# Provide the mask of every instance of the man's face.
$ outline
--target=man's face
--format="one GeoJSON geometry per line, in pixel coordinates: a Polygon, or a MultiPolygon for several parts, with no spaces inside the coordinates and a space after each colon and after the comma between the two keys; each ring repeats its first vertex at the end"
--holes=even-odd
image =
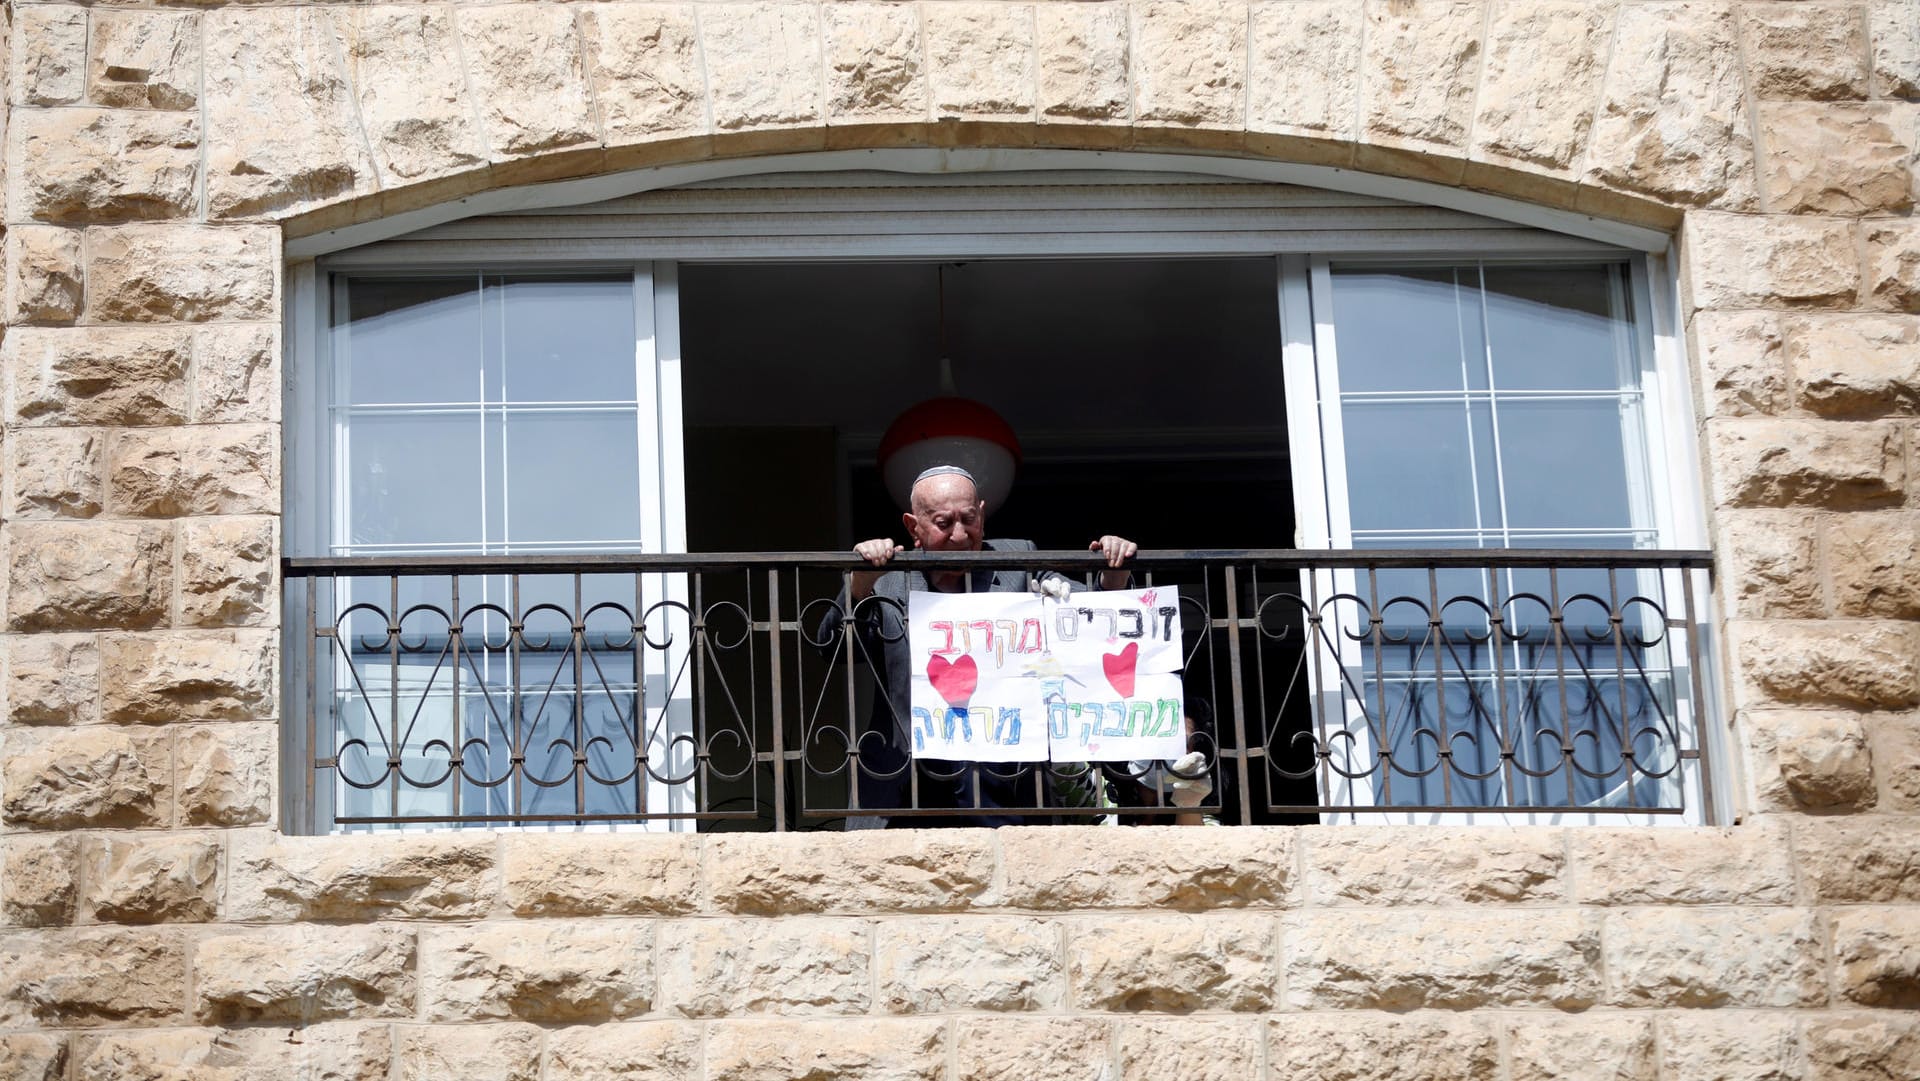
{"type": "Polygon", "coordinates": [[[984,538],[985,509],[970,481],[958,475],[946,474],[928,478],[916,485],[911,494],[911,511],[903,516],[903,521],[915,547],[928,551],[973,551],[981,549],[984,538]]]}

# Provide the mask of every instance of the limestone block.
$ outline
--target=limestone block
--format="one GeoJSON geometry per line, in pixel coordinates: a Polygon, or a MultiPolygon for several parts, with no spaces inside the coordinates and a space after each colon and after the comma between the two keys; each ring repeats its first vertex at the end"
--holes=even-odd
{"type": "Polygon", "coordinates": [[[1866,243],[1865,288],[1870,306],[1880,309],[1920,313],[1920,220],[1901,219],[1870,222],[1863,227],[1866,243]]]}
{"type": "Polygon", "coordinates": [[[505,900],[517,915],[576,915],[671,914],[691,911],[699,901],[700,842],[691,838],[614,834],[534,834],[508,834],[504,839],[505,900]]]}
{"type": "Polygon", "coordinates": [[[1776,1078],[1787,1081],[1805,1076],[1791,1016],[1754,1012],[1711,1011],[1666,1014],[1656,1024],[1666,1077],[1754,1079],[1776,1078]]]}
{"type": "Polygon", "coordinates": [[[1866,1006],[1906,1010],[1920,1009],[1920,912],[1907,908],[1870,909],[1856,908],[1835,911],[1833,918],[1833,954],[1835,969],[1835,991],[1844,1000],[1866,1006]]]}
{"type": "Polygon", "coordinates": [[[1822,935],[1812,914],[1798,909],[1625,909],[1607,914],[1604,932],[1605,960],[1613,1005],[1636,1006],[1718,1007],[1723,1006],[1776,1007],[1812,1006],[1826,1001],[1826,988],[1821,956],[1822,935]]]}
{"type": "Polygon", "coordinates": [[[512,1019],[546,1022],[573,1022],[633,1017],[649,1009],[653,985],[652,928],[644,923],[593,921],[513,921],[424,930],[421,934],[421,975],[426,1019],[441,1021],[512,1019]]]}
{"type": "Polygon", "coordinates": [[[1871,719],[1868,725],[1871,752],[1881,791],[1880,805],[1885,809],[1909,811],[1920,808],[1920,716],[1882,716],[1871,719]]]}
{"type": "Polygon", "coordinates": [[[1129,76],[1131,61],[1129,22],[1126,6],[1117,4],[1042,4],[1035,7],[1035,30],[1038,103],[1043,118],[1056,122],[1105,122],[1128,118],[1131,100],[1129,76]]]}
{"type": "Polygon", "coordinates": [[[890,920],[879,924],[875,958],[878,993],[885,1009],[897,1013],[938,1013],[967,1010],[1057,1010],[1064,991],[1059,927],[1053,922],[1028,918],[957,917],[890,920]]]}
{"type": "Polygon", "coordinates": [[[1111,1076],[1110,1042],[1113,1022],[1086,1018],[963,1018],[958,1022],[955,1042],[953,1081],[1074,1081],[1111,1076]]]}
{"type": "Polygon", "coordinates": [[[88,315],[100,322],[199,322],[220,319],[277,318],[277,268],[279,257],[279,230],[275,227],[246,227],[137,225],[89,232],[87,251],[88,315]]]}
{"type": "Polygon", "coordinates": [[[1779,316],[1769,312],[1700,312],[1689,324],[1694,356],[1698,359],[1707,417],[1783,413],[1789,404],[1785,357],[1785,333],[1779,316]]]}
{"type": "Polygon", "coordinates": [[[247,719],[272,713],[275,703],[276,680],[273,662],[276,651],[276,634],[267,630],[187,632],[108,636],[100,643],[103,714],[107,720],[123,723],[164,723],[183,720],[247,719]]]}
{"type": "Polygon", "coordinates": [[[1292,832],[1285,829],[1245,828],[1206,830],[1167,826],[1116,830],[1060,830],[1042,827],[1008,828],[994,832],[1001,845],[1005,885],[1003,903],[1011,907],[1050,910],[1120,907],[1198,909],[1278,904],[1288,897],[1293,864],[1292,832]]]}
{"type": "Polygon", "coordinates": [[[217,918],[220,894],[221,845],[217,837],[197,834],[172,834],[149,837],[133,835],[102,835],[86,837],[82,849],[86,886],[80,909],[93,921],[126,923],[203,922],[217,918]]]}
{"type": "Polygon", "coordinates": [[[208,134],[207,193],[209,209],[215,217],[235,218],[279,214],[376,189],[375,172],[344,66],[343,49],[329,12],[315,8],[220,9],[204,16],[207,49],[204,92],[208,134]]]}
{"type": "Polygon", "coordinates": [[[928,6],[923,11],[933,118],[973,119],[1033,116],[1036,90],[1033,5],[972,2],[962,2],[928,6]]]}
{"type": "Polygon", "coordinates": [[[266,517],[222,517],[185,520],[179,526],[179,622],[199,626],[243,626],[275,623],[277,607],[274,527],[277,519],[266,517]]]}
{"type": "Polygon", "coordinates": [[[9,461],[7,512],[14,520],[90,518],[100,513],[105,501],[105,435],[97,429],[48,428],[15,428],[4,449],[9,461]]]}
{"type": "Polygon", "coordinates": [[[1755,94],[1762,98],[1834,100],[1864,98],[1868,87],[1867,23],[1858,4],[1812,4],[1771,2],[1742,5],[1741,11],[1750,76],[1755,94]]]}
{"type": "Polygon", "coordinates": [[[1892,104],[1856,105],[1794,102],[1765,104],[1760,107],[1760,139],[1768,205],[1777,212],[1847,215],[1904,211],[1912,205],[1912,124],[1904,135],[1892,104]]]}
{"type": "Polygon", "coordinates": [[[64,1036],[18,1033],[0,1037],[0,1075],[19,1081],[63,1081],[67,1078],[68,1050],[64,1036]]]}
{"type": "Polygon", "coordinates": [[[1536,1005],[1582,1010],[1603,998],[1600,924],[1596,915],[1572,910],[1503,908],[1486,910],[1436,910],[1412,921],[1401,911],[1316,910],[1284,917],[1281,930],[1283,975],[1289,1004],[1298,1008],[1383,1009],[1400,1010],[1417,1008],[1466,1009],[1489,1005],[1536,1005]]]}
{"type": "Polygon", "coordinates": [[[337,18],[346,42],[347,67],[361,115],[384,185],[390,187],[478,166],[486,161],[486,149],[477,118],[467,100],[453,18],[449,10],[377,6],[342,10],[337,18]]]}
{"type": "Polygon", "coordinates": [[[785,834],[725,834],[709,837],[708,879],[712,905],[724,911],[757,914],[789,914],[803,912],[878,910],[931,911],[962,909],[979,905],[993,878],[993,855],[988,835],[977,831],[912,831],[785,834]]]}
{"type": "Polygon", "coordinates": [[[1872,0],[1869,6],[1869,34],[1872,45],[1872,93],[1880,97],[1920,98],[1920,21],[1914,18],[1910,0],[1872,0]]]}
{"type": "Polygon", "coordinates": [[[563,4],[532,7],[462,7],[455,13],[467,76],[480,109],[481,125],[494,161],[599,141],[572,10],[563,4]]]}
{"type": "Polygon", "coordinates": [[[1569,172],[1586,142],[1605,69],[1613,22],[1613,6],[1578,2],[1518,3],[1508,0],[1494,5],[1490,14],[1486,62],[1477,100],[1472,151],[1477,159],[1505,159],[1556,172],[1569,172]]]}
{"type": "Polygon", "coordinates": [[[245,422],[277,422],[281,419],[277,327],[270,325],[221,325],[196,328],[193,338],[192,419],[200,423],[245,422]]]}
{"type": "Polygon", "coordinates": [[[1717,578],[1730,618],[1817,618],[1825,614],[1825,603],[1817,564],[1816,515],[1804,512],[1727,509],[1717,514],[1717,545],[1725,570],[1717,578]]]}
{"type": "Polygon", "coordinates": [[[12,119],[9,155],[14,164],[9,171],[9,212],[40,221],[82,224],[186,217],[197,210],[200,130],[197,116],[191,114],[67,108],[50,110],[20,110],[12,119]]]}
{"type": "Polygon", "coordinates": [[[1892,424],[1877,422],[1841,423],[1813,420],[1756,418],[1723,418],[1707,423],[1707,436],[1715,499],[1722,506],[1821,506],[1848,509],[1898,504],[1903,498],[1904,470],[1899,428],[1892,424]]]}
{"type": "Polygon", "coordinates": [[[718,1017],[744,1013],[867,1013],[870,997],[869,932],[864,922],[808,918],[771,922],[724,919],[680,921],[661,925],[656,965],[661,1010],[689,1017],[718,1017]]]}
{"type": "Polygon", "coordinates": [[[6,653],[7,721],[17,724],[61,724],[86,723],[98,719],[97,699],[99,658],[95,640],[91,635],[16,635],[0,640],[0,649],[6,653]]]}
{"type": "Polygon", "coordinates": [[[16,425],[168,425],[187,420],[187,373],[192,347],[187,335],[168,329],[77,328],[71,329],[20,328],[8,334],[4,349],[16,425]]]}
{"type": "Polygon", "coordinates": [[[724,131],[817,124],[823,121],[821,31],[818,6],[800,3],[773,3],[748,6],[704,5],[697,8],[715,129],[724,131]]]}
{"type": "Polygon", "coordinates": [[[699,50],[699,33],[692,5],[645,4],[641,5],[610,5],[586,10],[580,15],[588,68],[608,146],[664,135],[704,131],[705,73],[699,50]]]}
{"type": "Polygon", "coordinates": [[[128,430],[120,432],[109,447],[109,505],[117,514],[140,517],[169,517],[216,514],[269,514],[279,510],[278,430],[269,426],[235,424],[128,430]]]}
{"type": "Polygon", "coordinates": [[[78,896],[78,837],[14,835],[5,840],[0,868],[0,920],[7,924],[26,926],[43,926],[67,924],[74,921],[78,896]]]}
{"type": "Polygon", "coordinates": [[[1873,765],[1863,726],[1856,715],[1833,712],[1768,710],[1744,714],[1753,748],[1751,771],[1759,799],[1767,806],[1787,809],[1868,808],[1876,802],[1873,765]]]}
{"type": "Polygon", "coordinates": [[[199,940],[193,951],[195,1014],[205,1024],[264,1020],[302,1021],[414,1016],[416,942],[413,930],[383,925],[337,928],[312,925],[295,925],[221,934],[199,940]]]}
{"type": "Polygon", "coordinates": [[[9,570],[8,618],[13,631],[153,627],[167,615],[172,550],[170,530],[160,523],[52,522],[14,522],[7,525],[9,570]]]}
{"type": "MultiPolygon", "coordinates": [[[[646,1079],[650,1081],[701,1081],[702,1035],[696,1024],[679,1022],[609,1023],[548,1030],[545,1081],[602,1081],[613,1078],[646,1079]]],[[[754,1022],[755,1027],[767,1027],[769,1022],[754,1022]]],[[[788,1076],[803,1076],[799,1071],[788,1076]]]]}
{"type": "Polygon", "coordinates": [[[1777,826],[1750,823],[1727,829],[1580,828],[1566,831],[1572,855],[1575,900],[1582,904],[1615,905],[1684,905],[1707,904],[1748,905],[1791,904],[1794,896],[1794,877],[1786,832],[1777,826]]]}
{"type": "Polygon", "coordinates": [[[1400,827],[1341,827],[1305,831],[1304,881],[1311,904],[1433,905],[1466,902],[1562,901],[1566,898],[1564,843],[1558,830],[1442,828],[1411,830],[1400,827]]]}
{"type": "Polygon", "coordinates": [[[1244,125],[1246,81],[1246,7],[1242,4],[1196,5],[1160,0],[1130,6],[1134,17],[1131,38],[1133,89],[1133,114],[1136,121],[1186,126],[1239,128],[1244,125]]]}
{"type": "Polygon", "coordinates": [[[508,1023],[485,1025],[456,1025],[396,1026],[395,1031],[395,1081],[445,1081],[452,1078],[483,1079],[487,1081],[539,1081],[540,1028],[529,1024],[508,1023]]]}
{"type": "Polygon", "coordinates": [[[1620,8],[1612,51],[1588,145],[1588,180],[1684,205],[1737,208],[1750,206],[1754,199],[1753,151],[1733,15],[1727,5],[1633,5],[1620,8]]]}
{"type": "Polygon", "coordinates": [[[1652,1026],[1643,1017],[1617,1014],[1611,1017],[1541,1018],[1528,1017],[1513,1023],[1510,1029],[1512,1081],[1654,1081],[1658,1075],[1652,1026]]]}
{"type": "Polygon", "coordinates": [[[1788,337],[1786,355],[1801,407],[1827,417],[1868,417],[1889,414],[1913,415],[1920,412],[1920,317],[1871,315],[1808,316],[1794,325],[1788,337]]]}
{"type": "Polygon", "coordinates": [[[855,1],[824,6],[823,30],[828,114],[832,122],[850,119],[893,121],[920,121],[927,117],[928,102],[918,10],[915,5],[855,1]]]}
{"type": "Polygon", "coordinates": [[[77,1037],[74,1049],[77,1081],[279,1081],[290,1077],[306,1081],[385,1081],[391,1056],[391,1040],[388,1025],[345,1022],[297,1025],[292,1031],[283,1026],[223,1030],[211,1029],[129,1030],[77,1037]]]}
{"type": "Polygon", "coordinates": [[[79,230],[45,226],[13,225],[5,230],[5,260],[7,270],[4,311],[11,323],[70,323],[78,316],[82,305],[82,248],[79,230]]]}
{"type": "Polygon", "coordinates": [[[1920,901],[1920,829],[1910,819],[1884,816],[1847,816],[1797,820],[1794,825],[1794,849],[1809,896],[1817,904],[1875,903],[1908,903],[1920,901]]]}
{"type": "Polygon", "coordinates": [[[1689,251],[1689,280],[1694,306],[1706,309],[1757,307],[1843,307],[1852,305],[1858,291],[1858,258],[1852,230],[1847,222],[1818,219],[1700,213],[1688,215],[1686,241],[1689,251]]]}
{"type": "Polygon", "coordinates": [[[0,1024],[15,1028],[29,1025],[71,1027],[121,1023],[163,1023],[179,1016],[187,990],[187,954],[180,938],[170,930],[142,928],[84,929],[20,932],[0,937],[0,968],[9,978],[0,982],[0,1024]]]}
{"type": "Polygon", "coordinates": [[[45,829],[68,829],[87,826],[126,827],[165,825],[169,812],[168,746],[164,734],[94,726],[70,729],[17,729],[7,733],[3,796],[0,811],[9,825],[45,829]]]}
{"type": "Polygon", "coordinates": [[[1182,1018],[1145,1018],[1119,1027],[1119,1081],[1162,1081],[1171,1077],[1188,1081],[1239,1081],[1262,1076],[1261,1029],[1257,1019],[1206,1019],[1182,1018]]]}
{"type": "Polygon", "coordinates": [[[1126,1012],[1188,1012],[1193,1010],[1264,1011],[1274,1001],[1273,972],[1275,922],[1270,916],[1245,914],[1212,915],[1158,914],[1078,921],[1070,925],[1067,947],[1074,1001],[1079,1008],[1126,1012]]]}
{"type": "Polygon", "coordinates": [[[386,916],[462,918],[485,916],[496,901],[494,838],[478,833],[361,837],[293,837],[264,832],[234,834],[229,855],[228,917],[235,920],[280,920],[303,919],[362,920],[386,916]]]}
{"type": "Polygon", "coordinates": [[[1729,622],[1735,660],[1737,703],[1743,707],[1768,703],[1851,706],[1866,708],[1906,708],[1920,703],[1920,675],[1916,675],[1916,658],[1920,658],[1920,626],[1909,623],[1837,621],[1729,622]]]}
{"type": "Polygon", "coordinates": [[[1338,0],[1313,0],[1309,2],[1262,2],[1251,5],[1248,130],[1338,138],[1353,137],[1360,90],[1361,34],[1361,6],[1338,0]]]}
{"type": "Polygon", "coordinates": [[[1920,1077],[1920,1022],[1911,1017],[1881,1013],[1844,1015],[1809,1022],[1805,1029],[1805,1050],[1817,1081],[1900,1081],[1905,1078],[1920,1077]]]}
{"type": "Polygon", "coordinates": [[[1486,9],[1479,0],[1448,0],[1415,8],[1397,5],[1370,5],[1366,12],[1363,106],[1363,137],[1372,142],[1414,143],[1464,148],[1472,115],[1474,93],[1481,63],[1481,31],[1486,9]]]}
{"type": "Polygon", "coordinates": [[[274,786],[278,776],[279,725],[271,722],[252,724],[227,723],[211,727],[186,728],[176,739],[176,799],[180,824],[192,826],[241,826],[268,822],[272,818],[274,786]]]}
{"type": "Polygon", "coordinates": [[[119,108],[177,110],[197,108],[201,73],[198,15],[171,12],[98,10],[94,12],[87,66],[87,99],[95,104],[119,108]]]}
{"type": "Polygon", "coordinates": [[[798,1078],[858,1078],[876,1081],[942,1081],[946,1078],[945,1021],[904,1019],[847,1019],[828,1022],[785,1019],[747,1021],[719,1021],[708,1028],[705,1077],[710,1081],[787,1081],[798,1078]]]}
{"type": "Polygon", "coordinates": [[[68,105],[80,100],[84,92],[88,21],[86,8],[76,6],[24,5],[13,14],[14,62],[11,66],[14,104],[36,106],[68,105]]]}
{"type": "Polygon", "coordinates": [[[1500,1075],[1499,1047],[1489,1019],[1482,1016],[1439,1013],[1404,1015],[1337,1011],[1276,1016],[1267,1022],[1268,1076],[1306,1081],[1358,1081],[1362,1078],[1390,1078],[1396,1081],[1457,1081],[1469,1078],[1492,1078],[1500,1075]]]}

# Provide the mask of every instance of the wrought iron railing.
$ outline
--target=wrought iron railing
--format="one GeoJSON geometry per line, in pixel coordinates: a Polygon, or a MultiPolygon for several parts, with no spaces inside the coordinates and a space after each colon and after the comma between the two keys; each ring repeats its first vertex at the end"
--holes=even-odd
{"type": "MultiPolygon", "coordinates": [[[[652,823],[656,829],[836,828],[878,821],[1171,821],[1173,775],[1158,762],[975,765],[906,760],[874,722],[900,709],[873,675],[876,649],[905,648],[861,633],[888,599],[844,600],[857,559],[831,553],[727,555],[320,558],[286,559],[290,710],[306,752],[296,815],[320,831],[413,824],[652,823]]],[[[1702,642],[1708,554],[1690,551],[1234,551],[1143,552],[1131,565],[1138,584],[1176,591],[1185,635],[1185,724],[1212,793],[1191,810],[1229,823],[1420,818],[1471,812],[1530,815],[1710,813],[1702,642]]],[[[897,567],[1065,573],[1091,583],[1097,564],[1084,551],[900,556],[897,567]]]]}

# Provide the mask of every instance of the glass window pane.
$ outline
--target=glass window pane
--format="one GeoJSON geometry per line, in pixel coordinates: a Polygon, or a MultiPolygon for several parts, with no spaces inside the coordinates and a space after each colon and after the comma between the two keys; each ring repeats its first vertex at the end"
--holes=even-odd
{"type": "Polygon", "coordinates": [[[1579,401],[1503,401],[1498,405],[1506,500],[1510,524],[1516,528],[1597,529],[1624,526],[1631,522],[1620,402],[1610,399],[1579,401]]]}
{"type": "Polygon", "coordinates": [[[1485,354],[1475,269],[1438,268],[1415,270],[1336,270],[1333,274],[1333,305],[1342,392],[1481,389],[1485,388],[1485,354]]]}
{"type": "Polygon", "coordinates": [[[478,413],[408,416],[356,414],[352,419],[347,451],[349,498],[349,542],[354,546],[398,544],[465,544],[480,540],[482,511],[482,423],[478,413]]]}
{"type": "Polygon", "coordinates": [[[349,279],[338,342],[347,366],[348,400],[354,404],[473,402],[481,399],[482,325],[477,275],[452,278],[426,279],[349,279]]]}
{"type": "Polygon", "coordinates": [[[535,543],[637,542],[640,534],[637,423],[632,411],[617,413],[510,413],[507,420],[506,447],[508,470],[506,498],[508,539],[515,545],[535,543]]]}
{"type": "Polygon", "coordinates": [[[516,402],[631,401],[635,398],[635,330],[632,276],[622,275],[614,277],[549,279],[509,278],[503,284],[504,306],[502,317],[505,365],[504,400],[516,402]]]}
{"type": "Polygon", "coordinates": [[[1488,267],[1485,271],[1487,333],[1497,389],[1614,389],[1623,385],[1617,333],[1621,328],[1612,311],[1610,280],[1620,268],[1603,266],[1569,267],[1488,267]]]}
{"type": "Polygon", "coordinates": [[[1348,403],[1344,412],[1345,445],[1352,528],[1357,529],[1468,529],[1498,527],[1490,406],[1483,402],[1379,403],[1348,403]]]}

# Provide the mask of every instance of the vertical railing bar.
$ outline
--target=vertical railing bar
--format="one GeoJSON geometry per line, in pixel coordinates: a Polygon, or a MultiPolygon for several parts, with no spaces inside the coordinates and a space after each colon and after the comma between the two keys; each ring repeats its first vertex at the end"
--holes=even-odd
{"type": "MultiPolygon", "coordinates": [[[[1312,676],[1307,687],[1310,717],[1316,731],[1313,750],[1322,806],[1331,807],[1334,791],[1332,756],[1332,740],[1324,706],[1328,685],[1321,640],[1321,618],[1318,589],[1321,580],[1317,571],[1307,570],[1301,573],[1308,585],[1304,591],[1306,604],[1302,614],[1303,640],[1302,667],[1310,665],[1312,676]]],[[[1350,804],[1352,788],[1350,783],[1347,787],[1350,804]]]]}
{"type": "Polygon", "coordinates": [[[399,603],[400,575],[393,574],[389,576],[389,607],[388,611],[389,697],[390,709],[387,727],[389,783],[390,787],[390,812],[393,817],[399,817],[399,787],[403,779],[404,738],[401,734],[399,722],[400,708],[398,703],[400,663],[400,612],[399,603]]]}
{"type": "Polygon", "coordinates": [[[585,706],[584,682],[585,644],[583,574],[576,571],[573,575],[572,645],[574,674],[573,711],[573,785],[575,797],[575,814],[584,817],[587,775],[586,762],[587,747],[584,716],[585,706]]]}
{"type": "Polygon", "coordinates": [[[1550,611],[1549,623],[1553,636],[1560,726],[1562,739],[1560,768],[1566,776],[1567,802],[1570,807],[1577,805],[1577,795],[1574,784],[1573,754],[1574,750],[1566,687],[1565,652],[1568,644],[1565,612],[1558,584],[1558,567],[1548,567],[1550,611]]]}
{"type": "Polygon", "coordinates": [[[1435,703],[1439,741],[1437,752],[1442,788],[1442,803],[1450,807],[1454,805],[1451,782],[1455,769],[1445,704],[1445,690],[1446,676],[1444,666],[1447,643],[1437,581],[1437,568],[1429,564],[1427,568],[1429,583],[1429,635],[1435,675],[1435,703]]]}
{"type": "Polygon", "coordinates": [[[1384,617],[1380,610],[1378,580],[1378,566],[1370,564],[1367,569],[1368,591],[1369,636],[1373,649],[1375,715],[1377,719],[1376,762],[1375,768],[1382,779],[1378,802],[1380,806],[1391,806],[1394,765],[1391,721],[1386,704],[1384,666],[1384,617]]]}
{"type": "MultiPolygon", "coordinates": [[[[316,833],[321,830],[318,790],[318,717],[317,620],[318,575],[309,575],[306,580],[307,633],[305,646],[306,662],[306,676],[307,752],[305,774],[306,797],[302,812],[311,819],[307,827],[316,833]]],[[[330,757],[335,759],[334,774],[338,775],[337,752],[338,742],[337,711],[331,707],[327,710],[329,729],[327,742],[330,757]]],[[[329,577],[331,599],[338,594],[338,577],[329,577]]],[[[339,638],[336,627],[335,644],[330,650],[339,648],[339,638]]]]}
{"type": "Polygon", "coordinates": [[[1521,801],[1515,799],[1515,786],[1521,780],[1515,764],[1517,749],[1514,740],[1515,721],[1508,706],[1508,676],[1505,663],[1509,643],[1514,647],[1517,661],[1519,645],[1513,638],[1501,596],[1501,584],[1506,580],[1497,569],[1488,569],[1484,579],[1490,604],[1489,625],[1489,654],[1493,664],[1493,683],[1497,729],[1499,734],[1503,777],[1502,802],[1510,805],[1521,801]],[[1504,633],[1509,641],[1501,640],[1504,633]]]}
{"type": "Polygon", "coordinates": [[[1230,563],[1223,568],[1228,628],[1229,670],[1236,741],[1236,769],[1239,788],[1238,800],[1240,825],[1250,825],[1252,804],[1248,763],[1245,717],[1245,704],[1241,655],[1239,609],[1236,567],[1230,563]]]}
{"type": "MultiPolygon", "coordinates": [[[[696,805],[700,812],[711,811],[712,783],[710,759],[711,745],[711,729],[707,714],[710,698],[706,691],[708,651],[704,598],[704,572],[691,575],[691,609],[688,614],[692,650],[690,661],[693,665],[693,692],[697,700],[693,715],[697,730],[694,735],[696,764],[694,772],[698,789],[696,805]]],[[[668,776],[672,777],[672,761],[668,755],[668,776]]],[[[751,732],[747,732],[747,746],[752,746],[751,732]]],[[[663,671],[670,662],[663,656],[663,671]]],[[[646,696],[642,679],[642,702],[646,696]]]]}
{"type": "MultiPolygon", "coordinates": [[[[1269,706],[1266,699],[1265,658],[1266,650],[1265,639],[1261,629],[1261,593],[1258,566],[1249,566],[1250,583],[1254,602],[1249,631],[1252,643],[1252,665],[1254,684],[1255,714],[1259,720],[1256,729],[1262,751],[1270,752],[1268,726],[1269,706]]],[[[1270,753],[1260,755],[1267,809],[1271,810],[1275,803],[1273,788],[1276,782],[1275,757],[1270,753]]],[[[1243,747],[1243,752],[1250,752],[1253,748],[1243,747]]],[[[1253,770],[1249,762],[1249,774],[1253,770]]]]}
{"type": "MultiPolygon", "coordinates": [[[[1681,578],[1685,605],[1687,656],[1693,695],[1692,710],[1695,720],[1697,750],[1702,793],[1702,822],[1709,826],[1718,825],[1718,817],[1713,788],[1711,762],[1708,756],[1710,731],[1704,708],[1705,691],[1700,670],[1698,622],[1694,586],[1695,570],[1683,569],[1678,572],[1681,578]]],[[[1678,757],[1680,748],[1676,748],[1675,770],[1680,774],[1682,801],[1685,791],[1683,760],[1678,757]]]]}
{"type": "Polygon", "coordinates": [[[643,618],[643,576],[637,572],[631,575],[633,602],[629,622],[631,637],[631,667],[635,689],[630,699],[630,713],[632,724],[634,760],[633,796],[635,814],[648,814],[648,773],[649,759],[647,726],[644,705],[645,699],[644,638],[639,628],[643,618]]]}
{"type": "Polygon", "coordinates": [[[767,584],[769,600],[769,643],[768,650],[770,670],[769,683],[771,706],[770,714],[773,775],[773,800],[776,832],[785,832],[787,826],[785,768],[785,749],[783,718],[783,693],[781,607],[779,593],[778,568],[767,569],[767,584]]]}
{"type": "Polygon", "coordinates": [[[449,613],[452,624],[449,628],[449,650],[452,660],[450,682],[452,729],[450,734],[453,768],[448,779],[452,787],[451,802],[452,814],[459,816],[462,811],[462,793],[464,776],[463,757],[465,745],[461,709],[460,684],[463,640],[460,601],[459,578],[458,573],[450,575],[449,613]]]}
{"type": "MultiPolygon", "coordinates": [[[[1621,602],[1618,580],[1618,568],[1607,568],[1609,594],[1609,617],[1616,660],[1614,673],[1617,691],[1621,747],[1621,769],[1629,806],[1637,806],[1637,793],[1634,774],[1635,757],[1632,742],[1632,728],[1627,699],[1627,663],[1624,632],[1626,613],[1621,602]]],[[[1596,737],[1599,722],[1596,718],[1596,737]]]]}
{"type": "MultiPolygon", "coordinates": [[[[863,767],[860,756],[862,719],[858,715],[857,686],[855,676],[856,656],[861,647],[856,627],[855,602],[852,595],[853,570],[841,571],[841,591],[838,596],[846,599],[846,609],[841,613],[840,626],[846,707],[849,807],[855,810],[865,810],[860,801],[860,783],[863,767]]],[[[874,663],[874,658],[867,658],[869,665],[874,663]]]]}
{"type": "Polygon", "coordinates": [[[513,689],[509,698],[511,723],[509,727],[509,774],[510,812],[517,815],[524,812],[524,786],[525,744],[523,740],[524,700],[522,685],[522,648],[524,644],[524,616],[521,593],[521,574],[509,574],[509,616],[508,631],[509,675],[513,689]]]}

